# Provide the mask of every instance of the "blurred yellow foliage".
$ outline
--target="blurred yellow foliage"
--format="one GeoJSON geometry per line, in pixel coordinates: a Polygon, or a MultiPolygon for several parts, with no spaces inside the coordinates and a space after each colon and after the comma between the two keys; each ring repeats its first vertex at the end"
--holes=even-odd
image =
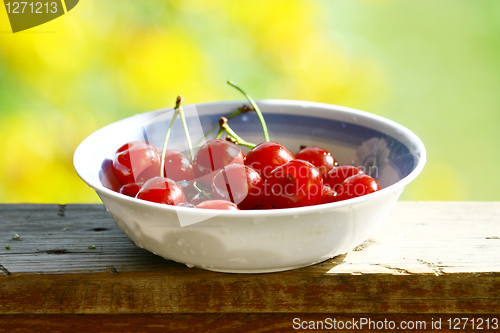
{"type": "MultiPolygon", "coordinates": [[[[469,67],[472,74],[477,62],[459,49],[446,49],[446,38],[451,28],[441,21],[439,13],[454,12],[472,17],[470,22],[456,22],[449,16],[450,24],[464,25],[460,35],[466,45],[476,35],[497,37],[500,25],[496,19],[485,20],[495,3],[491,0],[475,5],[461,0],[440,4],[400,1],[310,1],[300,0],[258,1],[200,0],[151,1],[113,1],[81,0],[77,7],[62,17],[32,29],[14,34],[10,32],[6,12],[0,8],[0,149],[2,156],[0,167],[0,202],[99,202],[98,198],[75,174],[72,164],[73,151],[85,137],[102,126],[133,114],[170,106],[179,92],[184,95],[187,103],[242,98],[224,84],[227,79],[234,79],[257,99],[274,98],[307,100],[351,106],[387,116],[416,131],[423,139],[429,150],[429,165],[422,176],[405,193],[405,197],[415,200],[439,200],[500,199],[500,195],[487,192],[481,197],[469,193],[474,183],[464,170],[456,169],[457,159],[446,148],[440,138],[457,136],[453,125],[447,129],[448,137],[436,131],[447,127],[438,124],[452,112],[443,102],[458,83],[453,78],[457,71],[469,67]],[[436,56],[445,59],[455,53],[462,56],[446,62],[441,71],[436,56]],[[439,86],[429,86],[435,77],[444,78],[439,86]],[[473,19],[486,24],[476,26],[473,19]]],[[[499,45],[489,42],[477,48],[478,56],[490,57],[481,63],[493,64],[499,45]]],[[[472,101],[452,111],[465,117],[458,127],[476,124],[465,116],[472,101]]],[[[474,87],[456,86],[456,100],[475,93],[474,87]]],[[[483,77],[492,91],[498,86],[498,77],[483,77]]],[[[490,127],[500,122],[489,110],[490,127]]],[[[499,158],[490,158],[490,165],[499,162],[499,158]]],[[[471,157],[480,153],[470,147],[471,157]]],[[[500,103],[490,99],[492,109],[500,103]]]]}

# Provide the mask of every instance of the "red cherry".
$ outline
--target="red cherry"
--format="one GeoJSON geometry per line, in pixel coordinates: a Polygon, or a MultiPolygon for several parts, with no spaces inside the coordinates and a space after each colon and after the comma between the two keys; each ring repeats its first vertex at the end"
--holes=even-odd
{"type": "Polygon", "coordinates": [[[113,158],[112,171],[114,175],[121,185],[144,182],[147,180],[160,174],[160,157],[155,147],[150,144],[143,141],[134,141],[124,145],[118,149],[113,158]]]}
{"type": "Polygon", "coordinates": [[[141,188],[143,184],[144,183],[131,183],[122,186],[119,191],[122,194],[132,197],[136,197],[137,194],[141,188]]]}
{"type": "Polygon", "coordinates": [[[323,177],[326,177],[329,171],[335,167],[338,164],[335,159],[330,152],[322,148],[313,146],[311,147],[306,147],[300,150],[295,156],[295,158],[306,161],[311,163],[319,169],[323,177]]]}
{"type": "Polygon", "coordinates": [[[165,177],[166,177],[175,181],[186,180],[192,180],[195,178],[191,161],[189,159],[186,155],[181,152],[177,150],[165,150],[165,160],[164,164],[165,177]]]}
{"type": "Polygon", "coordinates": [[[284,146],[276,142],[265,142],[257,145],[248,152],[245,158],[245,165],[249,166],[260,174],[264,181],[275,168],[295,159],[294,155],[284,146]]]}
{"type": "Polygon", "coordinates": [[[193,160],[193,169],[197,180],[209,186],[211,185],[216,174],[220,170],[224,167],[231,164],[243,164],[243,154],[238,146],[230,142],[219,139],[215,139],[207,142],[199,149],[193,160]]]}
{"type": "Polygon", "coordinates": [[[336,192],[327,185],[325,184],[324,183],[322,193],[322,197],[321,204],[331,203],[337,201],[337,192],[336,192]]]}
{"type": "Polygon", "coordinates": [[[247,210],[255,208],[259,203],[263,195],[263,181],[259,174],[254,170],[247,166],[239,164],[234,164],[224,167],[215,177],[212,186],[213,198],[227,200],[237,204],[240,209],[247,210]]]}
{"type": "Polygon", "coordinates": [[[357,174],[364,172],[361,169],[351,165],[341,165],[332,169],[327,175],[324,179],[324,183],[329,186],[334,190],[338,192],[338,188],[345,179],[357,174]]]}
{"type": "Polygon", "coordinates": [[[292,160],[274,169],[266,180],[269,192],[269,202],[275,208],[290,208],[314,205],[320,203],[322,199],[323,180],[319,171],[315,166],[308,162],[300,160],[292,160]]]}
{"type": "Polygon", "coordinates": [[[182,187],[178,184],[172,180],[167,178],[161,177],[154,177],[145,182],[137,194],[136,198],[148,201],[170,205],[176,205],[180,203],[186,202],[186,200],[182,187]]]}
{"type": "Polygon", "coordinates": [[[116,192],[119,192],[121,185],[118,181],[114,175],[112,171],[112,165],[113,161],[109,159],[105,159],[102,164],[101,166],[101,170],[99,172],[99,178],[103,186],[116,192]]]}
{"type": "Polygon", "coordinates": [[[208,209],[229,210],[240,210],[237,205],[231,202],[230,201],[217,199],[218,200],[210,200],[204,201],[196,206],[196,208],[208,209]]]}
{"type": "Polygon", "coordinates": [[[337,192],[337,201],[341,201],[365,195],[380,190],[381,188],[379,184],[375,179],[370,176],[363,173],[359,173],[344,180],[340,186],[337,192]]]}

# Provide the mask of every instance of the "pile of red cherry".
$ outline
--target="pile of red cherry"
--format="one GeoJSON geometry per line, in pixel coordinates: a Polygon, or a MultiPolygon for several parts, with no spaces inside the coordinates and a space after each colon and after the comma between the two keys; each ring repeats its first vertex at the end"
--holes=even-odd
{"type": "MultiPolygon", "coordinates": [[[[228,118],[232,117],[244,111],[253,110],[257,112],[262,123],[266,141],[256,145],[250,144],[242,139],[228,126],[226,117],[221,119],[219,133],[215,139],[210,140],[200,147],[192,160],[180,151],[163,149],[164,154],[160,154],[154,146],[144,141],[135,141],[127,143],[118,149],[111,160],[106,160],[103,164],[101,180],[105,186],[123,194],[140,199],[163,204],[197,208],[231,210],[274,209],[292,208],[322,204],[345,200],[364,195],[380,190],[380,186],[375,179],[364,173],[362,169],[351,165],[339,165],[330,152],[320,147],[304,147],[295,155],[283,145],[269,140],[264,120],[254,101],[245,93],[253,108],[244,107],[228,118]],[[244,145],[252,148],[245,156],[238,145],[244,145]],[[224,140],[219,138],[225,131],[230,135],[224,140]]],[[[181,100],[177,99],[176,109],[183,118],[181,100]]]]}

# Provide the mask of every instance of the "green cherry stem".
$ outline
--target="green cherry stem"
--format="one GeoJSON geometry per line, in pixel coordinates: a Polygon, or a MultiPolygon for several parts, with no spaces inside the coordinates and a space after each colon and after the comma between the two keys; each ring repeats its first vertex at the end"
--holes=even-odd
{"type": "MultiPolygon", "coordinates": [[[[179,113],[178,102],[179,102],[179,98],[178,96],[177,100],[174,113],[171,120],[169,127],[166,134],[161,158],[160,171],[160,177],[165,177],[164,166],[165,168],[165,160],[166,150],[171,131],[174,123],[179,113]]],[[[182,97],[181,100],[182,102],[182,97]]]]}
{"type": "Polygon", "coordinates": [[[232,140],[226,140],[234,143],[237,145],[239,145],[247,147],[251,149],[255,147],[256,145],[256,144],[248,142],[240,138],[241,139],[237,139],[230,135],[227,137],[231,139],[232,140]]]}
{"type": "Polygon", "coordinates": [[[224,132],[224,130],[221,126],[219,130],[219,131],[216,136],[215,139],[220,139],[222,136],[224,132]]]}
{"type": "Polygon", "coordinates": [[[213,199],[212,196],[201,189],[199,188],[196,182],[197,181],[193,182],[193,185],[194,187],[198,192],[199,193],[209,199],[213,199]]]}
{"type": "Polygon", "coordinates": [[[177,108],[180,115],[182,123],[186,137],[188,148],[189,149],[188,158],[192,160],[193,156],[194,157],[192,144],[191,141],[186,121],[184,111],[182,107],[183,98],[181,94],[177,97],[176,106],[176,110],[177,108]]]}
{"type": "Polygon", "coordinates": [[[262,114],[262,113],[253,99],[253,98],[246,93],[238,86],[233,82],[229,80],[227,83],[241,92],[248,100],[252,106],[255,110],[258,116],[262,126],[264,137],[266,142],[270,141],[269,135],[266,123],[262,114]]]}
{"type": "Polygon", "coordinates": [[[256,146],[256,144],[248,142],[243,139],[228,125],[227,118],[223,117],[221,117],[219,121],[219,124],[221,128],[222,129],[228,133],[234,140],[234,144],[245,146],[251,149],[256,146]]]}

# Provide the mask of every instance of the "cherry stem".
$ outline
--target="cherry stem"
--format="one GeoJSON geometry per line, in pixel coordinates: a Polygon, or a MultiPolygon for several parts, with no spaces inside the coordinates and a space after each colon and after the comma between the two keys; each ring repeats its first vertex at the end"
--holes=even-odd
{"type": "Polygon", "coordinates": [[[190,137],[185,117],[185,115],[184,111],[182,107],[183,98],[182,95],[177,96],[176,107],[180,115],[182,123],[186,137],[186,139],[189,151],[188,152],[188,157],[191,161],[193,157],[194,156],[193,151],[192,143],[190,137]]]}
{"type": "Polygon", "coordinates": [[[165,137],[162,154],[160,168],[160,177],[165,177],[165,173],[164,169],[165,163],[165,158],[167,145],[173,125],[179,113],[178,102],[179,104],[179,98],[178,96],[177,100],[174,113],[165,137]]]}
{"type": "Polygon", "coordinates": [[[227,118],[223,117],[221,117],[219,121],[220,127],[224,130],[235,140],[234,143],[238,145],[242,145],[247,147],[251,149],[252,148],[256,146],[256,144],[248,142],[241,138],[235,131],[228,125],[227,118]]]}
{"type": "MultiPolygon", "coordinates": [[[[249,112],[250,111],[254,111],[254,107],[245,105],[236,110],[236,111],[226,117],[227,119],[231,119],[243,113],[249,112]]],[[[219,128],[219,124],[215,124],[204,136],[204,137],[197,142],[196,146],[199,146],[203,140],[207,138],[210,134],[218,128],[219,128]]],[[[217,135],[216,139],[218,139],[222,136],[223,132],[220,132],[220,129],[217,135]]]]}
{"type": "Polygon", "coordinates": [[[251,149],[255,147],[256,145],[256,144],[248,142],[240,138],[241,139],[236,139],[236,138],[230,135],[229,135],[226,137],[226,141],[229,141],[234,143],[237,145],[239,145],[247,147],[251,149]],[[231,140],[228,140],[229,139],[231,140]]]}
{"type": "Polygon", "coordinates": [[[227,83],[235,88],[241,92],[248,100],[252,106],[255,110],[258,116],[262,126],[264,137],[266,142],[270,141],[269,135],[266,123],[262,114],[262,113],[253,99],[253,98],[246,93],[238,86],[233,82],[229,80],[227,83]]]}
{"type": "Polygon", "coordinates": [[[254,147],[255,147],[255,145],[251,143],[249,143],[245,141],[243,143],[236,140],[236,139],[229,135],[227,135],[225,139],[227,141],[233,143],[237,145],[240,145],[245,146],[251,149],[254,147]]]}
{"type": "Polygon", "coordinates": [[[224,130],[221,126],[219,130],[219,131],[215,138],[216,139],[220,139],[222,136],[224,132],[224,130]]]}
{"type": "Polygon", "coordinates": [[[209,199],[212,199],[211,195],[207,193],[198,187],[197,183],[195,182],[197,181],[193,182],[194,189],[195,188],[198,192],[198,193],[204,196],[209,199]]]}

